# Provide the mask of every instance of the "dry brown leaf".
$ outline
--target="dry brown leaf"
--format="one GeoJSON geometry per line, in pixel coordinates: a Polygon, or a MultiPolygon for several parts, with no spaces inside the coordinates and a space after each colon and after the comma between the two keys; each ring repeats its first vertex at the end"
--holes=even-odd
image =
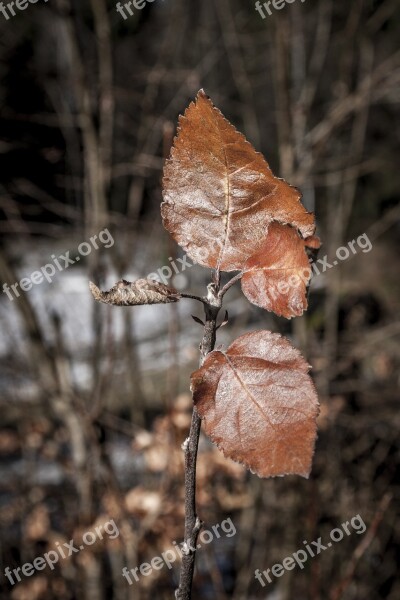
{"type": "Polygon", "coordinates": [[[19,449],[21,444],[17,434],[15,432],[7,430],[0,431],[0,456],[5,455],[11,454],[17,452],[19,449]]]}
{"type": "Polygon", "coordinates": [[[31,541],[46,539],[50,530],[50,524],[49,511],[47,507],[44,503],[39,503],[26,518],[24,531],[26,538],[31,541]]]}
{"type": "Polygon", "coordinates": [[[319,237],[314,235],[305,238],[304,243],[306,247],[314,250],[318,250],[321,246],[321,241],[319,237]]]}
{"type": "Polygon", "coordinates": [[[125,506],[128,512],[138,516],[156,516],[162,511],[162,499],[161,494],[157,491],[148,490],[141,486],[137,486],[129,491],[125,496],[125,506]]]}
{"type": "Polygon", "coordinates": [[[202,367],[192,374],[191,380],[194,402],[204,423],[205,431],[226,456],[247,466],[253,472],[262,477],[296,474],[309,477],[316,436],[316,419],[319,407],[315,388],[308,373],[309,367],[298,350],[292,347],[289,341],[276,334],[266,331],[257,331],[239,337],[225,352],[213,351],[207,357],[202,367]]]}
{"type": "Polygon", "coordinates": [[[156,281],[149,279],[140,279],[133,282],[129,282],[125,280],[121,280],[115,284],[115,286],[106,292],[101,292],[96,285],[91,282],[89,284],[90,289],[94,298],[99,301],[108,304],[120,306],[127,306],[153,304],[177,302],[181,296],[176,290],[156,281]]]}
{"type": "Polygon", "coordinates": [[[300,202],[301,193],[281,179],[274,176],[264,158],[224,117],[201,89],[194,103],[190,104],[184,115],[180,117],[178,133],[164,170],[162,214],[164,226],[187,253],[192,260],[202,265],[224,271],[241,270],[247,259],[257,251],[265,238],[269,224],[274,221],[295,226],[305,238],[314,234],[314,215],[307,212],[300,202]]]}
{"type": "Polygon", "coordinates": [[[11,591],[10,596],[11,600],[38,600],[48,597],[49,580],[45,577],[40,575],[36,575],[32,580],[28,580],[27,582],[23,581],[19,584],[11,591]]]}
{"type": "Polygon", "coordinates": [[[259,251],[247,261],[241,281],[242,290],[250,302],[283,317],[289,318],[302,315],[307,308],[307,299],[306,294],[311,275],[311,270],[305,247],[305,242],[292,227],[274,223],[269,226],[267,237],[259,251]]]}
{"type": "Polygon", "coordinates": [[[308,237],[304,239],[305,248],[308,258],[311,263],[316,261],[321,244],[322,246],[320,238],[314,235],[308,237]]]}

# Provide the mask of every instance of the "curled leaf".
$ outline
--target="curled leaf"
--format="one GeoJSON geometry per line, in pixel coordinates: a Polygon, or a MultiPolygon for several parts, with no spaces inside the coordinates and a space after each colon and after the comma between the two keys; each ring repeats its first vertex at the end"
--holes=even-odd
{"type": "Polygon", "coordinates": [[[321,245],[321,241],[319,237],[314,235],[306,238],[305,237],[304,243],[306,247],[311,249],[316,250],[320,249],[321,245]]]}
{"type": "Polygon", "coordinates": [[[256,331],[239,337],[225,352],[215,351],[208,354],[201,368],[192,374],[191,381],[194,402],[204,423],[205,431],[226,456],[245,465],[253,472],[262,477],[296,474],[309,477],[316,436],[316,422],[319,406],[313,382],[308,374],[309,366],[299,352],[285,338],[267,331],[256,331]]]}
{"type": "Polygon", "coordinates": [[[304,240],[305,248],[308,257],[311,262],[315,262],[316,259],[318,255],[319,250],[322,244],[320,238],[317,236],[313,235],[308,237],[304,240]]]}
{"type": "Polygon", "coordinates": [[[201,89],[194,103],[190,104],[184,115],[180,117],[178,133],[164,170],[162,214],[164,226],[193,261],[205,266],[223,271],[242,270],[248,258],[260,248],[270,224],[274,221],[296,227],[304,237],[313,235],[315,228],[313,214],[307,212],[300,202],[301,193],[281,179],[274,176],[264,158],[224,117],[201,89]]]}
{"type": "Polygon", "coordinates": [[[307,308],[307,299],[306,294],[311,275],[311,271],[304,241],[294,228],[276,223],[272,223],[269,228],[263,244],[257,253],[247,260],[241,282],[242,290],[250,302],[283,317],[289,318],[302,315],[307,308]]]}
{"type": "Polygon", "coordinates": [[[176,290],[156,281],[149,279],[140,279],[133,282],[129,282],[125,280],[120,280],[109,291],[103,292],[96,285],[91,282],[89,284],[90,289],[94,298],[99,301],[108,304],[120,306],[127,306],[166,303],[175,302],[179,300],[180,296],[176,290]]]}

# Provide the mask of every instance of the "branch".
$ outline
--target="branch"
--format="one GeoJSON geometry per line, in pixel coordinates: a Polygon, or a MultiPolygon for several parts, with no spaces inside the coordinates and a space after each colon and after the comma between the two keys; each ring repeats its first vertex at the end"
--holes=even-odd
{"type": "Polygon", "coordinates": [[[368,549],[371,544],[376,537],[378,528],[392,499],[391,493],[386,493],[379,504],[368,532],[356,548],[350,561],[343,578],[335,587],[332,591],[330,596],[330,600],[340,600],[343,596],[346,590],[352,582],[356,569],[358,563],[361,558],[368,549]]]}
{"type": "Polygon", "coordinates": [[[355,113],[362,109],[371,101],[368,91],[374,88],[375,98],[379,98],[385,95],[386,91],[384,86],[385,80],[388,75],[393,76],[395,69],[399,67],[400,55],[400,51],[397,51],[377,66],[372,73],[367,75],[360,83],[355,91],[336,101],[331,108],[327,116],[316,125],[307,135],[307,140],[310,146],[315,146],[325,143],[334,129],[340,126],[351,113],[355,113]]]}
{"type": "Polygon", "coordinates": [[[113,92],[113,72],[110,22],[106,2],[106,0],[91,0],[91,5],[94,21],[97,45],[98,71],[99,95],[99,151],[101,175],[103,179],[104,190],[108,190],[111,178],[113,147],[114,116],[115,102],[113,92]]]}
{"type": "Polygon", "coordinates": [[[244,272],[240,272],[227,282],[223,288],[219,291],[218,296],[218,297],[222,299],[226,292],[238,281],[242,278],[244,272]]]}
{"type": "MultiPolygon", "coordinates": [[[[197,455],[201,426],[201,420],[194,406],[189,436],[183,446],[185,457],[185,542],[180,573],[180,582],[175,594],[176,600],[190,600],[192,585],[198,536],[202,523],[196,513],[196,467],[197,455]]],[[[208,353],[214,349],[216,338],[217,318],[221,305],[221,299],[213,283],[208,286],[209,292],[209,302],[203,300],[205,311],[205,321],[203,337],[200,347],[201,358],[200,365],[202,365],[208,353]]]]}
{"type": "Polygon", "coordinates": [[[208,305],[207,304],[207,300],[201,297],[195,295],[183,293],[179,293],[180,297],[183,298],[191,299],[196,300],[203,303],[204,306],[208,305]]]}

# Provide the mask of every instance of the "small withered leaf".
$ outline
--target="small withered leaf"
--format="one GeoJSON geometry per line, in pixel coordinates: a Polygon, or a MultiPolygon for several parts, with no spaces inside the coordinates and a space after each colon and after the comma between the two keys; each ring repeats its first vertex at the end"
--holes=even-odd
{"type": "Polygon", "coordinates": [[[304,240],[306,253],[311,263],[315,262],[317,258],[321,244],[321,239],[317,236],[313,235],[308,237],[304,240]]]}
{"type": "Polygon", "coordinates": [[[246,140],[212,103],[201,89],[194,103],[191,103],[179,121],[178,134],[164,169],[162,214],[164,226],[192,260],[204,266],[223,271],[242,270],[248,258],[260,248],[270,225],[273,221],[291,225],[299,230],[303,237],[314,235],[314,215],[307,212],[301,203],[301,193],[281,179],[274,176],[263,156],[246,140]]]}
{"type": "Polygon", "coordinates": [[[96,285],[91,282],[89,284],[90,289],[94,298],[99,301],[108,304],[119,306],[128,306],[154,304],[177,302],[180,298],[180,294],[176,290],[156,281],[149,279],[140,279],[133,282],[129,282],[125,280],[120,280],[108,291],[102,292],[96,285]]]}
{"type": "Polygon", "coordinates": [[[208,354],[201,368],[190,376],[194,402],[203,421],[205,431],[226,456],[246,466],[260,477],[281,476],[289,474],[297,474],[307,478],[310,472],[316,437],[316,420],[319,410],[317,395],[312,380],[308,374],[309,366],[299,352],[285,338],[267,331],[257,331],[240,336],[225,352],[216,350],[208,354]]]}
{"type": "Polygon", "coordinates": [[[302,315],[307,308],[307,288],[312,274],[306,249],[306,240],[302,239],[294,228],[276,223],[272,223],[268,229],[268,233],[259,251],[249,259],[246,263],[241,281],[242,290],[246,297],[254,304],[285,318],[290,318],[302,315]]]}
{"type": "Polygon", "coordinates": [[[306,238],[305,237],[304,243],[306,247],[311,249],[316,250],[320,249],[321,245],[321,241],[319,237],[314,235],[306,238]]]}

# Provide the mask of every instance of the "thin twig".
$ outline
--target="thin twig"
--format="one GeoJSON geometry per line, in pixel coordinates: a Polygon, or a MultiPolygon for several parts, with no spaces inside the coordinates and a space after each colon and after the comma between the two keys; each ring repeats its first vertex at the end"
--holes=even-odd
{"type": "MultiPolygon", "coordinates": [[[[189,436],[183,446],[185,455],[185,542],[180,573],[180,582],[175,594],[177,600],[191,600],[191,594],[198,535],[202,524],[196,512],[196,467],[197,455],[201,426],[201,420],[194,406],[189,436]]],[[[216,338],[217,318],[221,305],[221,300],[218,296],[218,291],[214,283],[208,286],[209,292],[209,301],[195,297],[204,303],[205,313],[205,321],[203,337],[200,347],[200,365],[202,365],[208,353],[214,349],[216,338]]]]}
{"type": "Polygon", "coordinates": [[[190,294],[181,293],[179,292],[180,297],[183,298],[193,299],[203,303],[203,304],[205,307],[208,303],[206,299],[199,296],[194,295],[190,294]]]}
{"type": "Polygon", "coordinates": [[[375,538],[376,537],[378,528],[392,499],[392,495],[390,493],[386,493],[383,497],[374,516],[368,532],[356,548],[348,566],[342,579],[332,591],[330,596],[330,600],[340,600],[351,583],[352,583],[358,562],[367,550],[375,538]]]}
{"type": "Polygon", "coordinates": [[[220,298],[224,298],[223,297],[228,290],[238,281],[242,278],[243,274],[244,273],[240,272],[227,282],[220,291],[218,295],[220,298]]]}

